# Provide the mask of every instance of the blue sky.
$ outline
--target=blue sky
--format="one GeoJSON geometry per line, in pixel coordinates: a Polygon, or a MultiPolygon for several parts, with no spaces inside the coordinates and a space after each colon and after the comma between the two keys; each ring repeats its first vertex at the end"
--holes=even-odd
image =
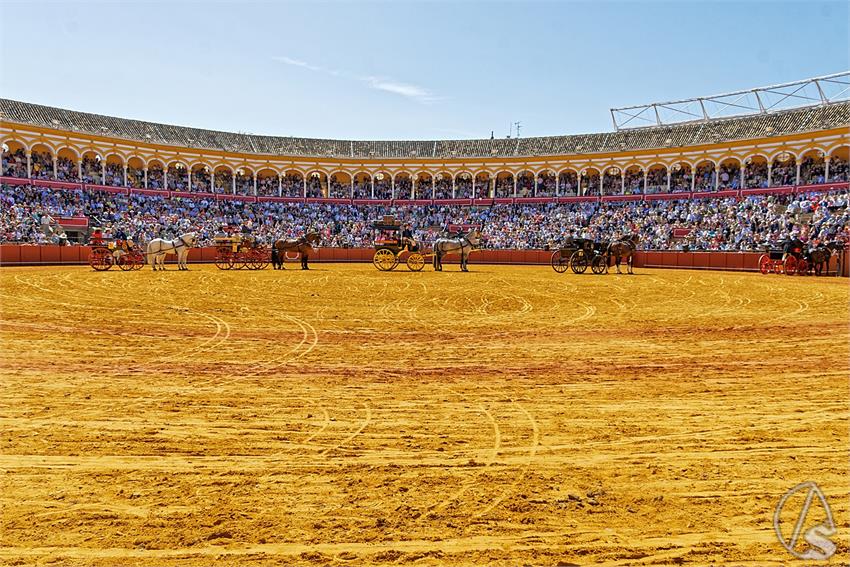
{"type": "Polygon", "coordinates": [[[484,2],[202,2],[0,2],[0,96],[90,112],[197,127],[264,134],[363,139],[422,139],[506,136],[512,121],[522,121],[522,137],[612,130],[609,108],[711,94],[834,73],[849,69],[850,12],[847,1],[821,2],[484,2]]]}

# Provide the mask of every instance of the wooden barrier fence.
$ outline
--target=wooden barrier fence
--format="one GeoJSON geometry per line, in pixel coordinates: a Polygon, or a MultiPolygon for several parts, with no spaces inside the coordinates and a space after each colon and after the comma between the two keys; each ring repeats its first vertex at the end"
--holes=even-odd
{"type": "MultiPolygon", "coordinates": [[[[635,267],[701,269],[739,271],[757,271],[760,252],[692,252],[670,251],[641,251],[636,255],[635,267]]],[[[31,265],[62,265],[87,264],[90,250],[88,246],[26,245],[7,245],[0,245],[0,266],[31,265]]],[[[552,252],[545,250],[478,250],[471,255],[471,263],[486,264],[549,265],[552,252]]],[[[322,262],[371,262],[374,252],[373,248],[319,248],[311,261],[322,262]]],[[[216,255],[216,247],[203,247],[190,250],[189,261],[195,263],[212,263],[216,255]]],[[[847,276],[850,262],[850,251],[845,251],[842,275],[847,276]]],[[[445,260],[449,263],[456,263],[458,258],[450,256],[445,260]]]]}

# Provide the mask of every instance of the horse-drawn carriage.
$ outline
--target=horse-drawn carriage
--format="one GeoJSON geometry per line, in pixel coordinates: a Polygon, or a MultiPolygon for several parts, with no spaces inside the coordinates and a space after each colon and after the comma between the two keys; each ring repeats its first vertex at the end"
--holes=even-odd
{"type": "Polygon", "coordinates": [[[580,238],[570,238],[557,250],[553,252],[551,259],[552,268],[558,273],[563,273],[570,269],[577,274],[583,274],[589,266],[594,274],[603,274],[607,272],[608,262],[607,245],[590,239],[580,238]]]}
{"type": "Polygon", "coordinates": [[[759,270],[762,274],[775,273],[775,274],[796,275],[794,274],[804,275],[808,273],[809,267],[807,260],[803,255],[801,249],[797,249],[797,253],[791,252],[787,252],[781,249],[773,249],[768,246],[760,257],[758,262],[759,270]]]}
{"type": "Polygon", "coordinates": [[[375,252],[373,256],[373,263],[380,271],[390,271],[396,268],[402,260],[402,256],[406,254],[404,261],[410,271],[421,271],[425,264],[426,254],[421,251],[412,237],[404,237],[401,223],[393,217],[385,216],[381,222],[373,223],[372,227],[375,232],[375,252]]]}
{"type": "Polygon", "coordinates": [[[271,251],[252,236],[235,234],[230,236],[219,236],[214,239],[216,250],[215,265],[221,270],[241,269],[260,270],[265,269],[271,261],[271,251]]]}
{"type": "Polygon", "coordinates": [[[95,271],[105,271],[110,269],[113,265],[117,265],[122,271],[139,270],[145,265],[145,253],[129,239],[121,240],[106,240],[99,236],[91,238],[91,250],[89,256],[89,264],[95,271]]]}
{"type": "Polygon", "coordinates": [[[842,272],[842,254],[846,246],[844,242],[836,239],[808,246],[798,239],[791,239],[780,242],[778,248],[769,244],[764,244],[764,252],[760,257],[758,263],[759,270],[762,274],[809,275],[828,275],[831,257],[836,256],[836,276],[842,272]]]}

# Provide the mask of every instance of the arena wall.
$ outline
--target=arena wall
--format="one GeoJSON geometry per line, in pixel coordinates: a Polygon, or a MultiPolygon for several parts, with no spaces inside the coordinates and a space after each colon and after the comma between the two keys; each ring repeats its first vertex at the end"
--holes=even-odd
{"type": "MultiPolygon", "coordinates": [[[[639,251],[634,264],[639,268],[678,268],[754,272],[758,271],[758,262],[761,252],[724,252],[720,251],[698,252],[664,251],[639,251]]],[[[86,246],[28,245],[8,245],[0,245],[0,266],[71,265],[78,264],[87,265],[90,248],[86,246]]],[[[479,250],[472,254],[471,263],[479,264],[550,265],[552,250],[479,250]]],[[[374,254],[374,248],[327,248],[317,248],[317,255],[310,260],[317,262],[370,263],[374,254]]],[[[190,250],[189,261],[193,263],[212,263],[216,255],[216,247],[203,247],[190,250]]],[[[842,276],[848,277],[850,265],[850,251],[845,251],[842,276]]],[[[456,263],[458,259],[449,257],[445,263],[456,263]]],[[[294,261],[289,261],[293,268],[298,267],[294,261]]]]}

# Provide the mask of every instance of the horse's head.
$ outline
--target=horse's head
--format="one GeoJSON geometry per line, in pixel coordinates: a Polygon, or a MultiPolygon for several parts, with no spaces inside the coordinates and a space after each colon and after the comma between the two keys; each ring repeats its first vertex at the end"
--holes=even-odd
{"type": "Polygon", "coordinates": [[[315,231],[309,231],[305,236],[305,240],[309,243],[315,245],[319,243],[321,239],[319,233],[315,231]]]}
{"type": "Polygon", "coordinates": [[[196,232],[190,232],[180,236],[180,239],[189,247],[194,247],[197,243],[198,237],[196,232]]]}
{"type": "Polygon", "coordinates": [[[466,235],[467,240],[474,246],[476,246],[482,241],[483,237],[482,233],[480,229],[474,229],[466,235]]]}

